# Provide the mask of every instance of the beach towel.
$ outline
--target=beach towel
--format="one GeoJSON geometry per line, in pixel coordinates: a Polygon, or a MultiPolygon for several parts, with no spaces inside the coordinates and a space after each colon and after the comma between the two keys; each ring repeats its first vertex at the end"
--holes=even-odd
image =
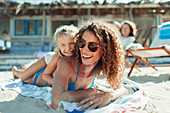
{"type": "MultiPolygon", "coordinates": [[[[123,87],[124,87],[128,90],[129,94],[121,97],[110,103],[106,106],[102,108],[98,109],[89,110],[81,111],[77,111],[81,108],[76,106],[79,103],[73,102],[73,103],[62,101],[59,104],[59,108],[63,107],[67,113],[126,113],[132,110],[136,110],[143,109],[148,105],[149,99],[149,95],[148,91],[146,91],[135,82],[132,81],[128,79],[123,79],[123,87]]],[[[39,87],[34,85],[26,84],[21,80],[19,79],[12,79],[10,80],[4,81],[0,81],[0,88],[4,90],[14,90],[18,92],[20,94],[24,96],[33,97],[35,98],[44,100],[49,108],[51,105],[52,88],[50,87],[39,87]]],[[[111,91],[112,89],[108,83],[104,80],[98,79],[99,80],[95,80],[95,83],[99,88],[100,89],[104,91],[111,91]]]]}

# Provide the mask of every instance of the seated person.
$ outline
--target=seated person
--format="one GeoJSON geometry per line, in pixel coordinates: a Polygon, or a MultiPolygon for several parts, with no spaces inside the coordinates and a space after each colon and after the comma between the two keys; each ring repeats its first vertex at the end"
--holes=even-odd
{"type": "Polygon", "coordinates": [[[126,20],[127,21],[123,21],[121,24],[120,31],[121,35],[120,38],[124,49],[126,50],[135,49],[135,50],[138,49],[143,49],[142,45],[138,43],[132,43],[135,41],[136,31],[136,27],[135,23],[134,23],[130,21],[126,20]]]}

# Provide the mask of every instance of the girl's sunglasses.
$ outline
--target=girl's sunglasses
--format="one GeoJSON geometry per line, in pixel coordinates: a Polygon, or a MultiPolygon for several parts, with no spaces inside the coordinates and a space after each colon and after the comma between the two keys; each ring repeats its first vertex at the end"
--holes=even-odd
{"type": "MultiPolygon", "coordinates": [[[[99,47],[99,44],[98,44],[94,42],[89,42],[88,45],[88,49],[92,52],[96,52],[99,47]]],[[[77,42],[77,46],[80,48],[84,48],[86,46],[87,42],[83,39],[79,39],[77,42]]]]}

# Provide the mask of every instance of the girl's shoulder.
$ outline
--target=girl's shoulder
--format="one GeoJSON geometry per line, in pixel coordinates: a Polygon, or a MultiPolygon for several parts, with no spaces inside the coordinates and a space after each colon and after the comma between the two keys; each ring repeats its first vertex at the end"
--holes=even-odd
{"type": "Polygon", "coordinates": [[[59,59],[59,63],[60,63],[74,67],[76,64],[77,66],[77,64],[76,60],[72,57],[65,56],[59,59]]]}
{"type": "Polygon", "coordinates": [[[64,73],[69,73],[69,76],[75,75],[73,74],[76,73],[78,67],[78,63],[76,62],[74,58],[70,57],[63,57],[59,59],[57,66],[58,70],[62,71],[63,72],[64,70],[64,73]]]}

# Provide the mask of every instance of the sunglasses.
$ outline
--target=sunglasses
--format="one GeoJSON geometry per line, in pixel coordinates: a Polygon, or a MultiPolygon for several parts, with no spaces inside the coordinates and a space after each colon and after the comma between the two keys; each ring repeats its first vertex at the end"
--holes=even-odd
{"type": "Polygon", "coordinates": [[[87,45],[85,44],[88,44],[88,49],[92,52],[96,52],[98,50],[99,46],[100,45],[94,42],[91,42],[87,43],[84,39],[80,39],[77,41],[77,45],[79,48],[83,48],[87,45]]]}

